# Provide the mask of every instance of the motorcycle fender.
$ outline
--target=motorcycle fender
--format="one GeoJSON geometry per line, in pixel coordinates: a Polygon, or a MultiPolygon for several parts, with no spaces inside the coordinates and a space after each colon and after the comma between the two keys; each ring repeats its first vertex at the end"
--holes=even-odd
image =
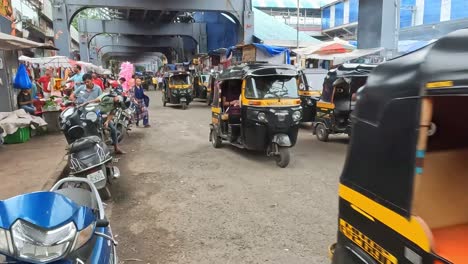
{"type": "Polygon", "coordinates": [[[292,146],[291,141],[288,135],[286,134],[276,134],[273,136],[272,143],[276,143],[278,146],[285,147],[290,147],[292,146]]]}

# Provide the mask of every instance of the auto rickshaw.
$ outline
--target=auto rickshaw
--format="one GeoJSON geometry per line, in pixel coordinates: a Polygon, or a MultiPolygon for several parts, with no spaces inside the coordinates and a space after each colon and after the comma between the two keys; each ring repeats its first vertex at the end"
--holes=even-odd
{"type": "Polygon", "coordinates": [[[299,73],[295,67],[288,65],[274,65],[266,63],[248,63],[228,68],[220,74],[216,89],[214,89],[212,111],[212,123],[210,127],[210,140],[215,148],[220,148],[224,140],[237,147],[250,150],[265,151],[267,155],[275,157],[278,166],[284,168],[289,164],[290,158],[289,148],[294,147],[298,135],[299,123],[302,117],[302,110],[298,93],[298,83],[299,73]]]}
{"type": "Polygon", "coordinates": [[[185,71],[170,71],[165,73],[164,78],[164,84],[162,100],[164,107],[167,103],[174,104],[180,104],[184,110],[185,110],[193,99],[193,91],[191,77],[190,73],[185,71]]]}
{"type": "Polygon", "coordinates": [[[332,134],[344,133],[350,135],[350,123],[349,118],[351,113],[354,108],[355,103],[353,99],[357,90],[365,84],[369,73],[378,65],[358,64],[343,64],[329,71],[324,80],[322,93],[320,99],[317,103],[315,119],[313,123],[313,132],[320,141],[328,141],[329,135],[332,134]]]}
{"type": "Polygon", "coordinates": [[[423,48],[380,65],[371,73],[365,86],[358,92],[356,108],[352,115],[352,136],[347,158],[340,181],[339,198],[338,242],[331,248],[332,264],[397,263],[446,264],[450,263],[461,264],[468,263],[468,166],[466,160],[468,153],[468,78],[467,72],[468,40],[468,28],[454,32],[423,48]]]}
{"type": "Polygon", "coordinates": [[[314,122],[316,115],[316,104],[320,98],[323,80],[327,73],[326,70],[321,71],[317,69],[304,69],[300,71],[299,86],[299,93],[301,100],[301,105],[303,109],[303,116],[301,122],[314,122]],[[320,84],[318,84],[317,79],[321,79],[320,84]]]}
{"type": "Polygon", "coordinates": [[[194,98],[203,99],[203,100],[207,100],[207,91],[208,87],[209,75],[207,74],[196,74],[194,77],[194,82],[193,80],[194,86],[194,98]]]}
{"type": "Polygon", "coordinates": [[[208,84],[207,89],[207,98],[206,103],[207,101],[207,105],[211,105],[213,101],[213,91],[214,91],[217,79],[219,76],[219,72],[212,72],[209,76],[208,84]]]}

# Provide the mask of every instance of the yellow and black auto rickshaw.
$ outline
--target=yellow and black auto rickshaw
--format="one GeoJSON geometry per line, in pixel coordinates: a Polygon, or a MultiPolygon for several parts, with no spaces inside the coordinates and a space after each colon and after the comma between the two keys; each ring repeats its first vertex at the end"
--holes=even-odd
{"type": "Polygon", "coordinates": [[[207,91],[209,84],[208,85],[209,79],[210,74],[195,74],[193,84],[194,82],[194,98],[202,99],[203,100],[207,100],[207,91]]]}
{"type": "Polygon", "coordinates": [[[299,93],[301,100],[301,105],[303,109],[303,116],[301,122],[314,122],[316,115],[316,103],[319,101],[321,93],[323,80],[326,75],[326,70],[322,71],[315,69],[304,69],[300,71],[299,86],[299,93]],[[319,81],[320,85],[318,85],[317,78],[322,79],[319,81]]]}
{"type": "Polygon", "coordinates": [[[329,71],[324,80],[322,93],[320,99],[317,103],[316,112],[316,117],[313,124],[313,132],[320,141],[328,141],[329,135],[341,133],[350,134],[350,122],[349,118],[351,113],[354,108],[355,102],[353,98],[358,89],[365,84],[369,73],[378,65],[354,64],[343,64],[329,71]]]}
{"type": "Polygon", "coordinates": [[[371,73],[365,86],[358,92],[356,108],[352,115],[352,135],[346,162],[341,177],[339,189],[339,200],[338,241],[332,248],[332,264],[351,264],[378,263],[461,264],[468,263],[468,165],[466,161],[468,156],[468,77],[466,73],[468,68],[468,28],[451,33],[428,46],[380,65],[371,73]]]}
{"type": "Polygon", "coordinates": [[[219,76],[217,86],[214,90],[214,96],[212,108],[212,123],[210,127],[210,140],[215,148],[220,148],[224,140],[237,147],[251,150],[266,151],[266,155],[275,157],[277,165],[284,168],[289,164],[290,158],[289,148],[293,147],[297,140],[299,124],[302,114],[298,92],[298,82],[299,74],[296,68],[289,65],[274,65],[266,63],[248,63],[226,69],[219,76]]]}
{"type": "Polygon", "coordinates": [[[165,73],[164,78],[164,84],[162,100],[164,107],[167,103],[174,104],[180,104],[184,110],[185,110],[193,99],[193,92],[192,79],[190,73],[185,71],[170,71],[165,73]]]}

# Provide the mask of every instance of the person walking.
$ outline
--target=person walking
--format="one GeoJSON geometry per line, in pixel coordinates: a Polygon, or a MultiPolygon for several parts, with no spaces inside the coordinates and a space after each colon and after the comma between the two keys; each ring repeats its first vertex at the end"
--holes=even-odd
{"type": "Polygon", "coordinates": [[[48,99],[51,95],[51,89],[50,84],[52,76],[52,71],[49,69],[47,69],[45,73],[45,75],[41,76],[38,80],[38,84],[40,87],[43,95],[45,99],[48,99]]]}
{"type": "Polygon", "coordinates": [[[139,126],[139,121],[143,119],[143,124],[145,128],[146,128],[150,127],[149,120],[149,116],[147,107],[149,104],[149,99],[144,92],[144,89],[142,85],[142,81],[138,76],[135,80],[135,85],[130,91],[130,96],[132,100],[133,100],[137,107],[137,116],[136,125],[139,126]]]}
{"type": "Polygon", "coordinates": [[[100,87],[103,92],[105,89],[104,84],[101,78],[98,77],[96,73],[92,73],[92,80],[94,84],[100,87]]]}

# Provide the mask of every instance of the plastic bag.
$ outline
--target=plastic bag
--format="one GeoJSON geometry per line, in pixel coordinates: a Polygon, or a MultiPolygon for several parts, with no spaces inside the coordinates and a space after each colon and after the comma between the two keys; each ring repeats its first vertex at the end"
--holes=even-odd
{"type": "Polygon", "coordinates": [[[32,85],[30,78],[27,72],[26,68],[24,64],[20,64],[16,75],[14,81],[13,86],[14,84],[14,88],[21,89],[31,89],[32,85]]]}

